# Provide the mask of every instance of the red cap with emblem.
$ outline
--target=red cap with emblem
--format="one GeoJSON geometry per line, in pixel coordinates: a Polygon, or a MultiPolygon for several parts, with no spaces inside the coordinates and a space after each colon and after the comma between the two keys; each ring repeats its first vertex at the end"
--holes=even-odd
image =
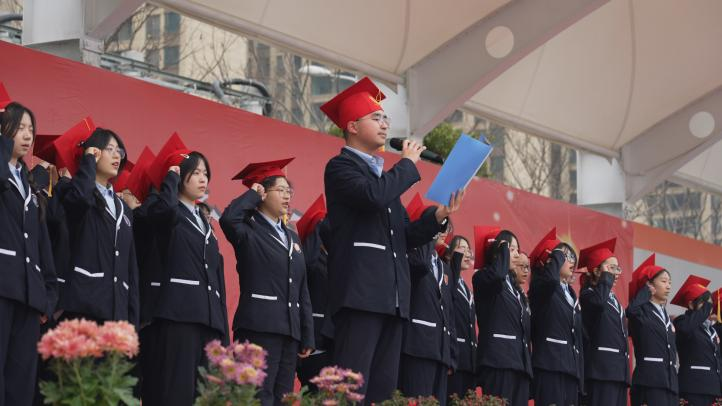
{"type": "Polygon", "coordinates": [[[486,260],[485,255],[490,245],[494,242],[501,231],[501,228],[496,226],[474,226],[474,242],[475,256],[474,269],[482,269],[486,260]]]}
{"type": "Polygon", "coordinates": [[[671,301],[671,304],[677,305],[686,308],[688,303],[693,301],[700,297],[703,294],[708,291],[707,287],[711,281],[707,279],[694,275],[689,275],[687,279],[678,291],[671,301]]]}
{"type": "Polygon", "coordinates": [[[531,267],[544,265],[549,257],[549,253],[561,243],[556,234],[556,227],[554,227],[546,234],[529,255],[530,263],[531,267]]]}
{"type": "Polygon", "coordinates": [[[231,179],[234,180],[242,180],[242,183],[249,188],[256,183],[260,183],[266,178],[274,176],[287,176],[283,170],[295,157],[285,159],[249,164],[231,179]]]}
{"type": "Polygon", "coordinates": [[[356,120],[368,114],[382,109],[380,102],[385,99],[385,96],[373,82],[367,77],[365,77],[345,90],[323,105],[319,108],[342,130],[346,130],[348,122],[356,120]]]}
{"type": "Polygon", "coordinates": [[[306,211],[296,224],[296,227],[302,244],[313,231],[320,221],[321,222],[325,217],[327,213],[324,196],[322,193],[306,211]]]}
{"type": "Polygon", "coordinates": [[[67,168],[69,172],[73,175],[77,172],[79,158],[83,151],[82,143],[91,135],[96,128],[91,117],[87,117],[79,122],[59,136],[39,136],[40,145],[36,142],[36,147],[38,150],[35,154],[37,157],[55,165],[58,169],[67,168]]]}
{"type": "Polygon", "coordinates": [[[188,156],[192,151],[187,148],[178,133],[173,133],[162,147],[160,151],[151,164],[147,173],[150,181],[152,185],[159,189],[161,184],[171,166],[179,166],[183,160],[188,158],[188,156]]]}
{"type": "Polygon", "coordinates": [[[8,104],[12,102],[12,101],[7,91],[2,82],[0,82],[0,109],[4,109],[8,104]]]}
{"type": "Polygon", "coordinates": [[[601,265],[607,259],[615,256],[614,254],[614,250],[616,242],[616,238],[612,238],[612,239],[602,242],[590,247],[581,250],[579,256],[579,264],[578,268],[587,268],[587,271],[591,271],[601,265]]]}

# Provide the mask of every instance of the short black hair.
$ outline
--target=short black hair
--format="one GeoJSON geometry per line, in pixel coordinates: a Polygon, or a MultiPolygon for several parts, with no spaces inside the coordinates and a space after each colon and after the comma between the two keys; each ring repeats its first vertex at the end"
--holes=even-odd
{"type": "Polygon", "coordinates": [[[97,127],[92,133],[81,145],[84,150],[90,147],[94,147],[102,150],[106,148],[110,142],[111,138],[115,139],[119,147],[126,151],[126,156],[122,158],[119,166],[118,173],[122,171],[127,161],[127,150],[121,138],[114,132],[108,129],[97,127]]]}
{"type": "Polygon", "coordinates": [[[278,179],[285,179],[291,188],[293,186],[292,185],[289,179],[284,176],[278,175],[274,175],[263,179],[260,183],[263,187],[264,189],[268,189],[276,185],[278,179]]]}
{"type": "Polygon", "coordinates": [[[23,117],[26,112],[29,116],[33,127],[33,140],[35,139],[36,123],[34,114],[30,109],[17,102],[11,102],[5,107],[5,111],[0,114],[0,134],[10,138],[14,138],[20,126],[23,117]]]}

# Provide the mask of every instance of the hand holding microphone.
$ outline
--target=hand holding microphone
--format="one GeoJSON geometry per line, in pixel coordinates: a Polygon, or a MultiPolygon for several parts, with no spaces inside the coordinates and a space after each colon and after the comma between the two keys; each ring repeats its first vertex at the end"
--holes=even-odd
{"type": "Polygon", "coordinates": [[[415,163],[421,158],[428,161],[439,164],[443,164],[444,162],[443,158],[437,153],[427,150],[426,147],[422,146],[415,141],[402,138],[393,138],[389,140],[389,145],[393,148],[399,151],[402,151],[402,157],[411,159],[415,163]],[[407,148],[410,150],[407,152],[407,148]]]}

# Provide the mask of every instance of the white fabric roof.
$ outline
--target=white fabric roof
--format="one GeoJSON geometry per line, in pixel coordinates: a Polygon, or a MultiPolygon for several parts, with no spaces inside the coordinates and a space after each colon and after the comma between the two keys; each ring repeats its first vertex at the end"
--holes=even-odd
{"type": "Polygon", "coordinates": [[[456,108],[462,107],[546,137],[610,157],[621,158],[623,171],[636,179],[626,197],[637,198],[663,179],[674,179],[722,193],[722,125],[722,1],[715,0],[684,2],[673,0],[502,0],[400,1],[302,0],[155,0],[159,4],[251,37],[258,37],[309,56],[366,73],[387,83],[407,86],[411,131],[423,134],[456,108]],[[510,30],[490,30],[502,26],[510,30]]]}

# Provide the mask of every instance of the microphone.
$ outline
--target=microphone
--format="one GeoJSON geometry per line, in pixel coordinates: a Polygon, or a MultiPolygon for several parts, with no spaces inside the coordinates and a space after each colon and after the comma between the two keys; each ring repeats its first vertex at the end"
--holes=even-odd
{"type": "MultiPolygon", "coordinates": [[[[421,151],[420,157],[425,160],[442,165],[444,161],[443,157],[436,153],[428,150],[421,151]]],[[[389,141],[389,145],[396,150],[401,151],[403,150],[403,144],[406,138],[391,138],[389,141]]]]}

